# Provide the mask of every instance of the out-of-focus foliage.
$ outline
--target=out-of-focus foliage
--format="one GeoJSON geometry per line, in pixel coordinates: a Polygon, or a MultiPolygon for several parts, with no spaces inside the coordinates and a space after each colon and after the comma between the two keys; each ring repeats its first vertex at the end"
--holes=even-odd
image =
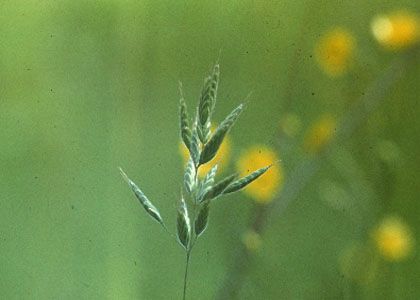
{"type": "Polygon", "coordinates": [[[215,119],[221,120],[252,91],[237,127],[230,133],[225,152],[230,154],[223,167],[225,174],[235,173],[240,150],[264,145],[282,160],[273,166],[281,167],[282,179],[265,207],[270,210],[263,233],[251,231],[248,227],[258,204],[250,196],[252,185],[242,193],[224,196],[215,201],[206,235],[197,244],[191,260],[188,293],[189,299],[214,299],[237,256],[237,245],[244,245],[253,254],[238,291],[238,299],[348,299],[361,298],[416,299],[420,294],[418,282],[420,266],[419,251],[420,213],[418,167],[420,163],[420,124],[418,99],[419,65],[419,3],[413,0],[361,1],[194,1],[128,0],[86,1],[6,0],[0,2],[0,299],[180,299],[182,294],[184,255],[170,237],[161,239],[161,226],[146,216],[121,178],[117,167],[122,167],[159,209],[169,228],[175,228],[183,161],[179,153],[178,80],[183,82],[185,99],[189,104],[199,100],[203,78],[219,60],[221,75],[215,119]],[[305,160],[315,160],[319,167],[306,185],[303,178],[288,180],[305,160]],[[354,107],[373,98],[371,93],[381,101],[371,114],[365,115],[354,107]],[[403,71],[399,80],[378,81],[389,69],[389,65],[403,71]],[[283,205],[282,197],[286,197],[291,185],[300,190],[288,205],[283,205]],[[316,123],[326,115],[334,117],[328,122],[316,123]],[[344,137],[338,134],[344,128],[352,132],[344,137]]]}

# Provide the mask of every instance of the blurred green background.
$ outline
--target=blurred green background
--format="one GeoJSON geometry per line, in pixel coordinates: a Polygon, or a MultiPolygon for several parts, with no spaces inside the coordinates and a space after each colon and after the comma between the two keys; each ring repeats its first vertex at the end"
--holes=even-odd
{"type": "MultiPolygon", "coordinates": [[[[220,120],[252,91],[247,109],[230,135],[232,143],[230,169],[234,170],[235,160],[242,150],[257,144],[268,145],[279,154],[286,181],[300,161],[313,160],[320,167],[287,205],[282,206],[282,193],[278,194],[261,235],[262,245],[253,255],[236,291],[238,299],[418,299],[420,295],[420,260],[415,245],[420,228],[419,179],[420,154],[418,89],[420,77],[417,50],[387,51],[376,42],[369,29],[374,15],[402,8],[418,13],[420,3],[414,0],[394,1],[169,1],[152,0],[63,1],[0,1],[0,169],[0,299],[181,299],[185,253],[143,211],[120,176],[118,166],[122,167],[158,207],[170,228],[174,228],[176,208],[183,171],[179,147],[177,81],[182,80],[190,112],[197,102],[203,78],[219,58],[221,68],[221,81],[215,118],[220,120]],[[341,119],[358,120],[350,107],[359,101],[370,101],[362,96],[396,59],[403,72],[400,78],[379,89],[387,90],[373,114],[363,117],[351,135],[336,141],[329,151],[315,158],[303,151],[301,145],[308,128],[325,112],[335,115],[339,124],[341,119]],[[354,66],[341,76],[328,76],[319,66],[314,56],[314,50],[323,33],[337,26],[348,29],[356,39],[354,66]],[[401,261],[388,261],[375,252],[371,237],[372,228],[388,215],[396,215],[410,230],[413,250],[401,261]],[[343,264],[343,253],[355,245],[367,245],[366,262],[359,257],[343,264]],[[293,136],[282,134],[282,120],[291,114],[300,125],[293,136]],[[369,280],[358,280],[367,267],[374,263],[369,280]]],[[[256,206],[248,196],[241,194],[224,198],[212,207],[210,226],[192,254],[188,293],[188,299],[214,299],[224,284],[256,206]]]]}

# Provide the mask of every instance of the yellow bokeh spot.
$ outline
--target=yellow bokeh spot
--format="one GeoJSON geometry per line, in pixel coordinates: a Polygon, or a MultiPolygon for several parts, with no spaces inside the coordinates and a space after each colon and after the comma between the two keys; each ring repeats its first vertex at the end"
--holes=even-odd
{"type": "MultiPolygon", "coordinates": [[[[218,164],[218,173],[222,173],[227,166],[229,161],[231,149],[231,142],[229,136],[225,136],[225,137],[215,157],[209,162],[199,167],[198,176],[201,177],[205,176],[210,169],[216,164],[218,164]]],[[[180,152],[182,156],[184,164],[188,163],[189,155],[189,151],[181,140],[179,146],[180,152]]]]}
{"type": "Polygon", "coordinates": [[[309,153],[317,153],[321,151],[331,141],[335,134],[336,130],[336,124],[337,124],[336,120],[333,116],[329,114],[325,114],[317,121],[310,127],[305,136],[304,143],[304,150],[309,153]]]}
{"type": "Polygon", "coordinates": [[[419,41],[419,20],[416,15],[407,11],[397,11],[387,15],[379,15],[374,18],[371,24],[371,30],[374,37],[381,45],[390,50],[399,50],[410,46],[419,41]]]}
{"type": "Polygon", "coordinates": [[[315,53],[316,59],[321,68],[330,76],[337,76],[341,75],[347,71],[351,64],[354,54],[356,44],[355,39],[351,33],[345,29],[339,27],[334,29],[333,29],[323,35],[316,46],[315,53]]]}
{"type": "Polygon", "coordinates": [[[388,217],[383,220],[373,232],[372,236],[375,243],[376,247],[379,252],[386,260],[391,261],[399,261],[407,257],[411,252],[414,246],[414,241],[410,230],[406,224],[400,219],[396,217],[388,217]]]}
{"type": "Polygon", "coordinates": [[[248,231],[244,233],[242,237],[242,241],[247,249],[251,252],[255,252],[261,248],[262,242],[261,236],[256,232],[253,230],[248,230],[248,231]]]}
{"type": "Polygon", "coordinates": [[[255,146],[242,153],[242,154],[237,162],[237,168],[240,176],[246,176],[258,169],[273,164],[271,168],[267,172],[251,183],[243,191],[258,202],[263,203],[269,202],[274,198],[275,194],[281,186],[283,182],[283,172],[279,162],[279,159],[276,153],[271,149],[265,146],[255,146]]]}

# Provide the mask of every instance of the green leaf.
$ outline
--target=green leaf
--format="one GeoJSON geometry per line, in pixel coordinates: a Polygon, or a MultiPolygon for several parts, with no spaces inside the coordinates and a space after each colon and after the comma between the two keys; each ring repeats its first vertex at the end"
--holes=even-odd
{"type": "Polygon", "coordinates": [[[204,201],[201,206],[195,222],[195,226],[194,227],[196,235],[199,236],[204,232],[207,227],[208,221],[209,211],[209,207],[210,201],[204,201]]]}
{"type": "Polygon", "coordinates": [[[158,210],[157,209],[150,201],[145,195],[132,180],[131,181],[128,177],[120,167],[120,169],[121,175],[131,188],[139,202],[150,216],[164,227],[166,228],[158,210]]]}
{"type": "Polygon", "coordinates": [[[188,212],[185,201],[182,197],[181,201],[177,216],[177,238],[179,242],[184,248],[188,252],[190,239],[191,231],[190,218],[189,220],[188,212]]]}
{"type": "Polygon", "coordinates": [[[200,188],[197,199],[197,202],[201,202],[204,196],[212,187],[214,183],[214,178],[215,178],[218,166],[217,164],[215,165],[214,165],[206,175],[206,176],[203,180],[201,186],[200,184],[200,188]]]}
{"type": "Polygon", "coordinates": [[[180,81],[179,85],[180,95],[180,102],[179,107],[180,105],[180,121],[181,137],[187,149],[190,149],[191,145],[191,143],[192,133],[190,129],[188,115],[186,103],[183,94],[182,88],[182,84],[180,81]]]}
{"type": "Polygon", "coordinates": [[[215,184],[207,193],[203,196],[202,201],[214,199],[218,197],[219,195],[223,194],[224,190],[239,176],[237,174],[233,174],[226,177],[220,181],[215,184]]]}
{"type": "Polygon", "coordinates": [[[223,192],[223,194],[232,193],[240,190],[258,178],[266,172],[272,165],[271,165],[259,169],[246,176],[235,181],[228,186],[223,192]]]}
{"type": "Polygon", "coordinates": [[[184,182],[185,188],[189,194],[190,193],[193,191],[196,183],[196,168],[195,168],[193,160],[190,158],[188,161],[185,171],[184,176],[184,182]]]}
{"type": "Polygon", "coordinates": [[[220,73],[218,64],[216,64],[213,69],[213,74],[205,79],[199,103],[198,110],[198,127],[197,131],[200,139],[203,144],[207,143],[208,139],[210,136],[211,118],[215,105],[216,101],[219,78],[220,73]]]}
{"type": "Polygon", "coordinates": [[[201,153],[199,163],[202,164],[206,163],[213,159],[220,147],[223,141],[225,136],[229,131],[241,113],[245,105],[241,104],[237,108],[232,111],[218,127],[212,137],[204,147],[201,153]]]}

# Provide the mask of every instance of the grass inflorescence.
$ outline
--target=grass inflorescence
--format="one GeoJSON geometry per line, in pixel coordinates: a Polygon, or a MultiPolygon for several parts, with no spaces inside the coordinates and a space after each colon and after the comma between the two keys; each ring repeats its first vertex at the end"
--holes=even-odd
{"type": "MultiPolygon", "coordinates": [[[[185,167],[183,183],[177,214],[176,239],[186,253],[186,264],[184,280],[183,300],[186,296],[188,267],[191,253],[196,241],[205,231],[208,225],[210,209],[212,202],[221,196],[239,191],[261,176],[269,169],[271,165],[261,168],[244,177],[238,178],[238,174],[231,174],[216,182],[216,177],[218,169],[217,163],[201,178],[197,175],[200,167],[214,159],[220,148],[226,136],[238,119],[245,107],[243,103],[239,105],[212,131],[212,118],[215,107],[220,75],[220,69],[217,63],[213,69],[211,74],[205,79],[194,118],[190,121],[187,105],[185,100],[181,82],[179,86],[180,95],[179,106],[179,113],[180,135],[182,140],[189,152],[189,158],[185,167]]],[[[164,222],[158,210],[135,183],[121,170],[122,175],[147,213],[167,230],[164,222]]]]}

